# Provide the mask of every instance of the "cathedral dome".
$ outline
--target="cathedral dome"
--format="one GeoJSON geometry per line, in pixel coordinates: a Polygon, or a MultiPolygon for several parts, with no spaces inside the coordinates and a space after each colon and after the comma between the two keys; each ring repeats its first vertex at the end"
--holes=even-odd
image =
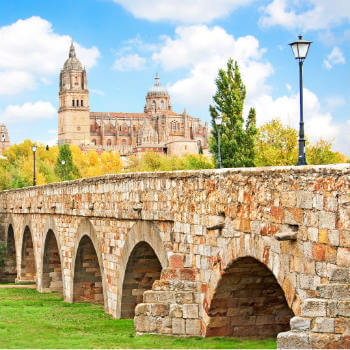
{"type": "Polygon", "coordinates": [[[72,41],[70,48],[69,57],[65,62],[64,65],[63,70],[71,70],[82,71],[83,69],[80,61],[77,59],[74,46],[72,41]]]}
{"type": "Polygon", "coordinates": [[[160,79],[157,73],[155,77],[155,82],[153,86],[149,89],[147,95],[168,95],[168,91],[161,85],[160,84],[160,79]]]}

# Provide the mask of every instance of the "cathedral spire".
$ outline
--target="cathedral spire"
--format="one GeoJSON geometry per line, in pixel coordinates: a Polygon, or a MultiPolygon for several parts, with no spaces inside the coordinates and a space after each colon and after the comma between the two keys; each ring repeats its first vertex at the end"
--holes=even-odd
{"type": "Polygon", "coordinates": [[[74,46],[73,41],[72,39],[69,53],[69,57],[76,57],[75,47],[74,46]]]}
{"type": "Polygon", "coordinates": [[[155,82],[154,86],[160,86],[160,79],[158,74],[157,72],[155,78],[155,82]]]}

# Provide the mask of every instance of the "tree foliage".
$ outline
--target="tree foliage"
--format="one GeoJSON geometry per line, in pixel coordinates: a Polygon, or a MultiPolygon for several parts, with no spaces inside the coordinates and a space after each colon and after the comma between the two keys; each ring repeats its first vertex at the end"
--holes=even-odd
{"type": "Polygon", "coordinates": [[[220,69],[216,81],[217,88],[216,93],[213,97],[214,105],[210,105],[209,109],[212,119],[212,134],[209,141],[210,152],[212,153],[217,164],[218,144],[218,127],[215,122],[215,118],[220,114],[222,115],[223,123],[220,128],[221,154],[223,167],[249,167],[254,166],[254,146],[256,130],[256,114],[254,109],[250,110],[245,126],[244,125],[243,110],[244,102],[246,95],[246,89],[242,81],[237,62],[234,63],[231,58],[227,63],[227,70],[220,69]]]}
{"type": "Polygon", "coordinates": [[[80,173],[78,167],[73,163],[73,159],[71,150],[69,145],[67,144],[63,144],[59,146],[59,153],[56,161],[55,168],[54,167],[56,176],[62,180],[63,181],[68,180],[72,180],[80,177],[80,173]]]}
{"type": "Polygon", "coordinates": [[[182,157],[161,155],[157,153],[153,152],[147,152],[140,157],[136,156],[130,157],[126,171],[136,172],[145,171],[164,171],[185,170],[208,169],[215,167],[212,160],[208,158],[201,154],[195,155],[187,155],[182,157]]]}
{"type": "MultiPolygon", "coordinates": [[[[292,165],[296,165],[298,160],[298,131],[290,126],[283,125],[279,119],[275,119],[259,127],[256,137],[255,156],[255,162],[256,166],[271,166],[292,165]]],[[[310,144],[307,140],[306,145],[306,153],[307,163],[311,165],[326,164],[345,163],[350,159],[342,154],[331,150],[332,146],[332,142],[321,139],[316,144],[310,144]]]]}

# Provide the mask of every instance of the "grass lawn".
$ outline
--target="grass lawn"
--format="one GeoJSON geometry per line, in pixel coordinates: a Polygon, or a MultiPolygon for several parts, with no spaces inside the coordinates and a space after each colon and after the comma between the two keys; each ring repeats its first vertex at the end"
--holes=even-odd
{"type": "Polygon", "coordinates": [[[87,303],[77,303],[73,304],[65,303],[56,293],[39,293],[35,290],[2,288],[0,292],[0,348],[103,348],[264,348],[269,349],[276,348],[276,339],[254,340],[240,340],[228,338],[205,338],[195,337],[187,338],[153,335],[136,336],[132,320],[115,320],[109,315],[105,314],[101,306],[94,305],[87,303]]]}

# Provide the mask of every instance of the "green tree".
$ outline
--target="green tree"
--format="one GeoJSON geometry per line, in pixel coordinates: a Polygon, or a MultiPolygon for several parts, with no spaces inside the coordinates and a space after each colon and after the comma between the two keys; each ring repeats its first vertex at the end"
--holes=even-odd
{"type": "Polygon", "coordinates": [[[339,152],[335,152],[331,150],[332,146],[332,142],[321,139],[316,144],[312,145],[307,145],[306,153],[307,159],[308,164],[327,164],[346,163],[350,159],[343,154],[339,152]]]}
{"type": "MultiPolygon", "coordinates": [[[[296,165],[298,160],[298,131],[290,126],[283,125],[279,119],[273,119],[273,120],[263,125],[259,128],[256,136],[255,153],[255,164],[258,166],[271,166],[296,165]]],[[[307,163],[311,165],[345,163],[350,159],[339,152],[332,151],[332,142],[321,139],[316,144],[311,144],[306,140],[306,151],[307,163]]]]}
{"type": "Polygon", "coordinates": [[[68,180],[72,180],[80,177],[80,173],[78,169],[73,162],[72,154],[70,148],[68,144],[64,144],[59,147],[59,152],[55,166],[55,174],[63,181],[68,180]],[[64,163],[66,164],[62,164],[62,161],[66,162],[64,163]]]}
{"type": "Polygon", "coordinates": [[[297,165],[298,151],[297,130],[294,129],[288,126],[284,126],[279,119],[273,119],[273,120],[263,125],[259,128],[256,136],[255,153],[255,162],[256,166],[272,166],[293,165],[297,165]]]}
{"type": "Polygon", "coordinates": [[[255,121],[256,117],[254,108],[251,110],[244,128],[243,108],[246,95],[246,89],[242,81],[237,62],[234,63],[231,58],[227,63],[227,70],[220,69],[216,81],[217,91],[213,97],[214,105],[210,105],[209,109],[212,119],[212,134],[209,141],[210,152],[213,154],[216,164],[217,160],[218,147],[217,143],[218,137],[218,131],[215,119],[220,113],[223,118],[223,123],[220,128],[221,154],[223,167],[249,167],[254,166],[254,146],[256,130],[255,121]]]}

